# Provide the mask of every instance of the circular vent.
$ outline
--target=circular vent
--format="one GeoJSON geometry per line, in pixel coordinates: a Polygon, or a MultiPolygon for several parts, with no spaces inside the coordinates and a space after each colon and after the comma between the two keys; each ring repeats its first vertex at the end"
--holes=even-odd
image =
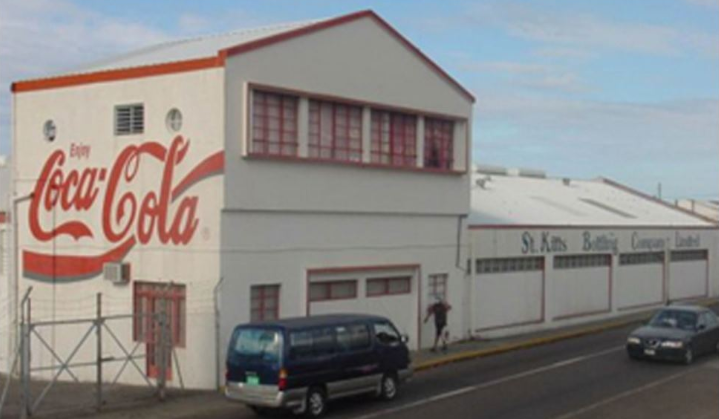
{"type": "Polygon", "coordinates": [[[55,123],[51,120],[47,120],[43,126],[43,133],[45,140],[49,142],[53,142],[55,140],[56,136],[56,127],[55,123]]]}
{"type": "Polygon", "coordinates": [[[178,132],[182,127],[183,119],[182,114],[179,109],[173,107],[168,113],[166,117],[166,121],[167,129],[171,132],[178,132]]]}

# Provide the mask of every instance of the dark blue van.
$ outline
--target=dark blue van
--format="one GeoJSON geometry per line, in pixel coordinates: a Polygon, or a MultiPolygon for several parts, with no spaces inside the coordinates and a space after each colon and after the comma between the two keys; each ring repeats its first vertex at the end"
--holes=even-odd
{"type": "Polygon", "coordinates": [[[233,332],[227,354],[225,394],[227,398],[244,403],[260,414],[272,408],[284,408],[316,418],[325,412],[327,401],[358,394],[372,393],[388,401],[396,397],[400,385],[412,376],[406,337],[400,335],[390,320],[380,316],[347,314],[314,316],[240,325],[233,332]]]}

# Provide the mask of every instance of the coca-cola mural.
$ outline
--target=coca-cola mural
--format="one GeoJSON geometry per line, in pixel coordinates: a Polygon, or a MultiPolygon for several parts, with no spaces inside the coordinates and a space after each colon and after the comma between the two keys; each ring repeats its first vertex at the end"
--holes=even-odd
{"type": "Polygon", "coordinates": [[[90,151],[89,146],[72,144],[69,155],[62,149],[55,150],[44,163],[36,183],[29,208],[28,224],[31,237],[40,242],[50,242],[62,236],[68,236],[75,242],[89,239],[109,246],[109,250],[97,255],[82,255],[45,253],[23,250],[23,269],[25,278],[61,283],[93,278],[101,274],[104,263],[121,261],[134,246],[146,244],[153,239],[164,245],[183,246],[193,241],[200,220],[197,211],[199,197],[190,192],[191,186],[210,176],[220,174],[224,171],[224,151],[219,151],[205,158],[188,170],[181,170],[185,175],[177,181],[175,172],[182,167],[190,149],[190,140],[177,135],[168,146],[150,140],[138,145],[129,145],[120,152],[111,167],[87,167],[80,169],[69,169],[65,167],[68,158],[88,158],[90,151]],[[161,164],[162,174],[156,179],[143,179],[144,191],[139,194],[133,185],[142,174],[144,165],[161,164]],[[89,217],[101,217],[98,223],[89,223],[89,217]],[[93,230],[92,225],[100,226],[93,230]],[[56,218],[63,221],[55,223],[56,218]]]}

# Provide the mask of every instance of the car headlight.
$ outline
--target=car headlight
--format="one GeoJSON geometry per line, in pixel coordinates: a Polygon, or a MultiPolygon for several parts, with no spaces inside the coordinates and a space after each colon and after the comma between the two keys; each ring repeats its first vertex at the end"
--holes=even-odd
{"type": "Polygon", "coordinates": [[[665,341],[661,343],[661,346],[665,348],[682,348],[684,344],[682,341],[665,341]]]}
{"type": "Polygon", "coordinates": [[[627,343],[630,344],[637,344],[637,345],[641,343],[641,341],[640,339],[636,337],[630,336],[629,338],[628,336],[627,343]]]}

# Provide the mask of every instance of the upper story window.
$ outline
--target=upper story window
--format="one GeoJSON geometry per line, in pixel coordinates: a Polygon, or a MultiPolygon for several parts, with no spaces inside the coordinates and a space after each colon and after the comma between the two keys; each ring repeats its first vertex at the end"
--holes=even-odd
{"type": "Polygon", "coordinates": [[[372,110],[371,123],[371,162],[396,166],[416,166],[416,116],[402,113],[376,110],[372,110]]]}
{"type": "Polygon", "coordinates": [[[453,166],[453,144],[454,124],[452,121],[432,118],[425,118],[424,145],[424,167],[450,170],[453,166]]]}
{"type": "Polygon", "coordinates": [[[362,107],[325,101],[309,100],[309,136],[308,151],[310,157],[316,158],[358,162],[362,160],[362,107]]]}
{"type": "Polygon", "coordinates": [[[290,156],[296,156],[298,148],[297,111],[298,103],[298,97],[284,94],[260,91],[253,91],[252,122],[252,152],[259,154],[290,156]]]}
{"type": "Polygon", "coordinates": [[[133,104],[129,105],[119,105],[115,107],[115,136],[142,134],[144,131],[144,104],[133,104]]]}

